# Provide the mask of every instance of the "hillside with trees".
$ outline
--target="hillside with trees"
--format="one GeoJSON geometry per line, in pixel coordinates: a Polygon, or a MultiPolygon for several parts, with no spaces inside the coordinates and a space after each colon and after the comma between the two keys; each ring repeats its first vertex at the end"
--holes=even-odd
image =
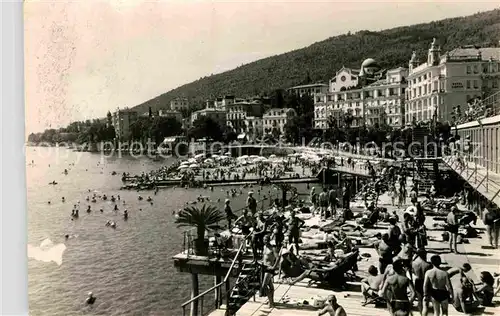
{"type": "Polygon", "coordinates": [[[363,31],[336,36],[300,49],[256,61],[223,73],[205,77],[167,92],[135,107],[141,112],[151,107],[155,110],[168,107],[170,100],[176,97],[188,97],[195,107],[201,107],[205,100],[225,95],[235,95],[239,97],[261,95],[274,96],[275,90],[312,82],[327,82],[342,66],[359,68],[362,61],[367,58],[374,58],[384,67],[407,67],[412,51],[416,51],[421,61],[425,61],[427,50],[434,37],[438,40],[443,52],[464,45],[472,45],[489,46],[498,45],[500,38],[500,9],[467,16],[448,19],[427,23],[384,30],[379,32],[363,31]]]}

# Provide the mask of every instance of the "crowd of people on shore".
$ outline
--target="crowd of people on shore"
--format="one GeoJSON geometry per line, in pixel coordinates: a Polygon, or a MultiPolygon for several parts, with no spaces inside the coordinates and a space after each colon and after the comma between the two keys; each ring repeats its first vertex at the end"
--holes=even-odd
{"type": "MultiPolygon", "coordinates": [[[[470,187],[444,203],[438,202],[436,188],[432,186],[424,192],[418,186],[418,182],[414,182],[409,193],[405,191],[409,184],[409,173],[405,167],[390,167],[378,172],[368,162],[366,166],[372,177],[361,193],[365,211],[353,216],[351,209],[353,195],[345,184],[340,191],[325,187],[318,193],[315,187],[311,189],[308,203],[297,200],[291,203],[278,200],[267,214],[257,211],[251,191],[248,196],[247,207],[239,218],[234,218],[227,212],[230,228],[238,230],[247,237],[255,261],[259,262],[262,269],[260,294],[267,297],[270,309],[274,307],[274,275],[283,275],[291,285],[306,279],[316,282],[326,282],[333,287],[344,281],[344,269],[338,269],[353,252],[357,258],[361,256],[353,236],[361,231],[361,236],[369,229],[379,229],[376,224],[384,222],[388,224],[387,231],[375,235],[376,240],[371,243],[379,255],[378,266],[373,265],[368,268],[368,275],[361,282],[362,293],[365,299],[364,304],[381,303],[386,306],[391,315],[410,315],[415,300],[422,316],[427,315],[431,305],[435,315],[448,315],[448,303],[452,304],[457,311],[467,313],[477,311],[480,306],[493,306],[493,296],[500,294],[500,286],[497,275],[487,271],[480,271],[479,283],[474,283],[471,276],[474,272],[469,264],[454,268],[444,267],[440,254],[427,255],[434,251],[428,248],[428,237],[426,224],[427,214],[437,212],[444,225],[443,242],[449,241],[449,253],[458,253],[457,246],[461,235],[460,230],[471,228],[480,216],[487,228],[487,234],[491,248],[498,248],[498,237],[500,213],[492,203],[486,205],[473,200],[470,187]],[[302,218],[302,214],[317,215],[322,221],[333,220],[334,231],[327,235],[327,253],[320,264],[301,250],[301,234],[309,229],[302,218]],[[399,208],[401,212],[388,212],[386,208],[376,205],[383,192],[391,195],[392,205],[399,208]],[[460,210],[460,201],[465,201],[465,210],[460,210]],[[354,224],[345,222],[358,216],[354,224]],[[410,204],[405,204],[408,196],[410,204]],[[421,200],[423,194],[426,200],[421,200]]],[[[335,296],[329,296],[320,314],[340,315],[348,313],[337,302],[335,296]]],[[[357,270],[356,261],[346,269],[357,270]]]]}

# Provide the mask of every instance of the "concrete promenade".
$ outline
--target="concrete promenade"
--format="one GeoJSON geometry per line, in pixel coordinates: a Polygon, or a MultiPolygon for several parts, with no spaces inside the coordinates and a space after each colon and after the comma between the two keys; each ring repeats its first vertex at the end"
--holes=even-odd
{"type": "MultiPolygon", "coordinates": [[[[267,308],[266,298],[255,297],[255,301],[251,299],[235,314],[243,316],[308,316],[317,315],[317,309],[310,307],[300,306],[296,303],[306,300],[312,305],[313,297],[320,296],[325,297],[329,294],[335,294],[339,303],[346,311],[347,315],[371,316],[388,315],[388,311],[383,308],[376,308],[372,305],[361,306],[363,299],[357,282],[349,284],[350,291],[337,292],[318,288],[313,285],[307,286],[308,278],[292,286],[285,284],[281,284],[275,278],[275,299],[277,307],[273,309],[267,308]]],[[[434,228],[435,221],[429,215],[426,220],[428,231],[429,240],[427,248],[429,255],[440,254],[445,266],[457,267],[466,262],[470,263],[473,269],[468,275],[473,281],[478,282],[478,277],[481,271],[500,272],[500,251],[482,247],[487,244],[483,223],[479,220],[476,227],[480,232],[479,238],[469,239],[469,244],[458,244],[459,254],[449,253],[448,243],[440,241],[443,230],[434,228]]],[[[360,254],[367,253],[371,256],[358,262],[358,269],[357,276],[364,277],[369,266],[373,265],[378,266],[378,256],[374,248],[360,248],[360,254]]],[[[388,208],[389,212],[396,210],[401,219],[404,208],[398,208],[391,205],[389,196],[385,194],[380,197],[379,205],[388,208]]],[[[500,298],[495,296],[496,307],[487,307],[477,315],[500,315],[500,298]]],[[[387,230],[387,226],[380,224],[378,228],[369,230],[366,235],[387,230]]],[[[216,310],[209,315],[214,316],[224,316],[224,310],[216,310]]],[[[458,312],[450,305],[449,315],[465,315],[458,312]]],[[[413,315],[418,315],[415,302],[413,311],[413,315]]]]}

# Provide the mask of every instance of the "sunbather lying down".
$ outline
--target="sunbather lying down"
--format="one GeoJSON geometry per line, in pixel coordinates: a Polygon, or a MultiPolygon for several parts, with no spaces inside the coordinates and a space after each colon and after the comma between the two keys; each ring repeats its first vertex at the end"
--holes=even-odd
{"type": "Polygon", "coordinates": [[[338,259],[333,261],[321,263],[320,262],[316,262],[304,257],[298,257],[292,252],[287,251],[282,254],[282,261],[280,265],[280,274],[283,273],[283,280],[288,279],[288,284],[292,285],[305,279],[306,278],[310,278],[310,283],[314,281],[319,282],[326,282],[332,287],[344,286],[344,270],[340,271],[339,267],[344,261],[344,259],[338,259]]]}

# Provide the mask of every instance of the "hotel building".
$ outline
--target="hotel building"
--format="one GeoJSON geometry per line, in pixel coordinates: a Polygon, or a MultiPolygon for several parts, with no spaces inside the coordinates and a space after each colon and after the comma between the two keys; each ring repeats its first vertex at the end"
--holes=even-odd
{"type": "Polygon", "coordinates": [[[409,62],[408,88],[406,92],[407,99],[405,113],[406,122],[432,120],[436,114],[436,120],[443,121],[451,121],[454,107],[459,106],[463,113],[467,107],[468,102],[476,98],[483,99],[496,92],[500,91],[500,47],[492,47],[484,48],[473,46],[468,46],[457,48],[443,54],[435,39],[434,39],[427,53],[427,60],[423,63],[419,62],[416,52],[413,53],[409,62]]]}
{"type": "Polygon", "coordinates": [[[283,136],[284,131],[284,127],[288,121],[297,115],[294,109],[290,108],[272,108],[265,112],[262,118],[263,122],[263,127],[264,133],[270,133],[274,127],[278,129],[283,136]]]}
{"type": "Polygon", "coordinates": [[[320,93],[326,93],[328,90],[329,85],[321,83],[317,83],[315,84],[311,84],[295,86],[287,89],[287,92],[290,93],[296,94],[300,96],[307,94],[312,95],[320,93]]]}
{"type": "Polygon", "coordinates": [[[130,109],[117,109],[112,116],[112,123],[115,130],[115,135],[118,140],[129,140],[131,136],[131,132],[130,128],[131,124],[137,120],[138,116],[138,112],[130,109]]]}
{"type": "Polygon", "coordinates": [[[334,120],[338,127],[344,125],[343,118],[349,114],[353,118],[351,126],[356,127],[364,124],[371,125],[385,123],[394,127],[403,126],[405,97],[405,91],[407,84],[406,78],[408,74],[408,70],[402,67],[388,70],[382,69],[374,59],[368,58],[362,64],[359,70],[344,67],[337,72],[334,78],[330,79],[328,92],[314,95],[315,108],[314,117],[314,127],[320,129],[327,129],[334,120]]]}
{"type": "Polygon", "coordinates": [[[187,98],[176,98],[170,101],[170,109],[174,111],[180,111],[183,109],[188,109],[189,107],[189,102],[187,98]]]}

